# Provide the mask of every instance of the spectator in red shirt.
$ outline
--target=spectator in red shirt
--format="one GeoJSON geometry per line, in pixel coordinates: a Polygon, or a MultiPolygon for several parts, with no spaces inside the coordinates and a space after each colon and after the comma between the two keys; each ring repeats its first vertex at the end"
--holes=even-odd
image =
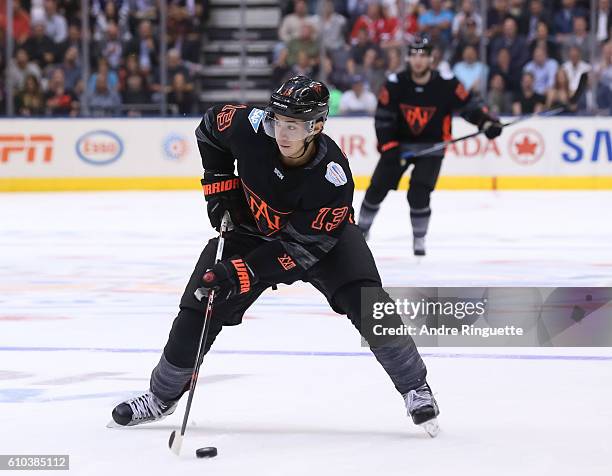
{"type": "MultiPolygon", "coordinates": [[[[18,44],[22,44],[28,37],[30,33],[30,17],[26,10],[22,8],[20,0],[13,0],[13,38],[18,44]]],[[[6,31],[7,24],[6,17],[6,0],[0,0],[0,30],[6,31]]]]}
{"type": "Polygon", "coordinates": [[[355,44],[360,31],[365,29],[368,33],[368,36],[371,41],[378,44],[380,41],[381,32],[385,29],[385,20],[383,17],[381,4],[376,2],[368,3],[368,6],[366,14],[359,16],[352,29],[350,37],[351,43],[355,44]]]}
{"type": "Polygon", "coordinates": [[[47,114],[53,116],[70,116],[75,117],[78,112],[78,103],[74,94],[65,88],[64,75],[63,71],[57,68],[54,72],[49,85],[49,89],[45,96],[45,102],[47,110],[47,114]]]}

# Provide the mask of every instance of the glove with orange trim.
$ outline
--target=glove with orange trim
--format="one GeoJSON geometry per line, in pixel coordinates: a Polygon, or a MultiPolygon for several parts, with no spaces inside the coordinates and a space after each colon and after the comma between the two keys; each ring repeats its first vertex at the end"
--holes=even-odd
{"type": "Polygon", "coordinates": [[[243,259],[237,255],[218,262],[211,268],[207,270],[202,279],[203,286],[195,291],[195,295],[198,300],[202,301],[204,297],[208,297],[210,290],[214,289],[216,294],[215,299],[227,300],[237,296],[249,293],[258,281],[253,271],[243,259]]]}
{"type": "Polygon", "coordinates": [[[232,174],[223,173],[211,171],[206,171],[201,182],[207,204],[207,211],[212,227],[219,231],[222,219],[226,211],[230,213],[232,224],[236,226],[242,223],[248,222],[250,214],[244,194],[242,190],[242,186],[239,178],[232,174]]]}

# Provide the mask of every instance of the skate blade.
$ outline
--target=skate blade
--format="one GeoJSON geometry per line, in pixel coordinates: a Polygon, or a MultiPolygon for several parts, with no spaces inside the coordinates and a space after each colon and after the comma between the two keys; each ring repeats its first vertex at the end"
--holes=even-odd
{"type": "Polygon", "coordinates": [[[111,420],[106,426],[106,428],[124,428],[124,426],[118,424],[113,420],[111,420]]]}
{"type": "Polygon", "coordinates": [[[434,418],[430,420],[421,424],[420,426],[426,431],[431,438],[434,438],[439,434],[440,430],[438,423],[436,418],[434,418]]]}

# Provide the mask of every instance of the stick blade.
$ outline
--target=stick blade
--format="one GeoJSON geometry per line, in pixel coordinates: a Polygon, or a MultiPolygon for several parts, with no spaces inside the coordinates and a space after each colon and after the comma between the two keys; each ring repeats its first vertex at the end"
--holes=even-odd
{"type": "Polygon", "coordinates": [[[169,446],[170,450],[178,456],[180,455],[182,444],[183,437],[176,430],[171,433],[169,440],[169,446]]]}

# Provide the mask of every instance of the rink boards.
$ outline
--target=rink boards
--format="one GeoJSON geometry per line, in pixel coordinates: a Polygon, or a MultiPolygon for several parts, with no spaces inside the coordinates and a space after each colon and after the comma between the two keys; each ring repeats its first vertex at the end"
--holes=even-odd
{"type": "MultiPolygon", "coordinates": [[[[198,189],[201,166],[194,133],[199,120],[195,118],[175,119],[105,119],[20,119],[0,120],[0,191],[175,189],[198,189]]],[[[439,184],[439,189],[534,189],[612,189],[612,143],[610,118],[556,117],[529,120],[508,128],[498,139],[489,142],[483,135],[453,145],[447,152],[439,184]]],[[[368,117],[342,118],[329,118],[325,131],[338,143],[349,158],[358,189],[365,189],[378,159],[373,119],[368,117]]],[[[476,128],[458,117],[453,123],[453,136],[457,137],[473,132],[476,128]]],[[[408,179],[404,177],[399,188],[406,188],[408,179]]]]}

